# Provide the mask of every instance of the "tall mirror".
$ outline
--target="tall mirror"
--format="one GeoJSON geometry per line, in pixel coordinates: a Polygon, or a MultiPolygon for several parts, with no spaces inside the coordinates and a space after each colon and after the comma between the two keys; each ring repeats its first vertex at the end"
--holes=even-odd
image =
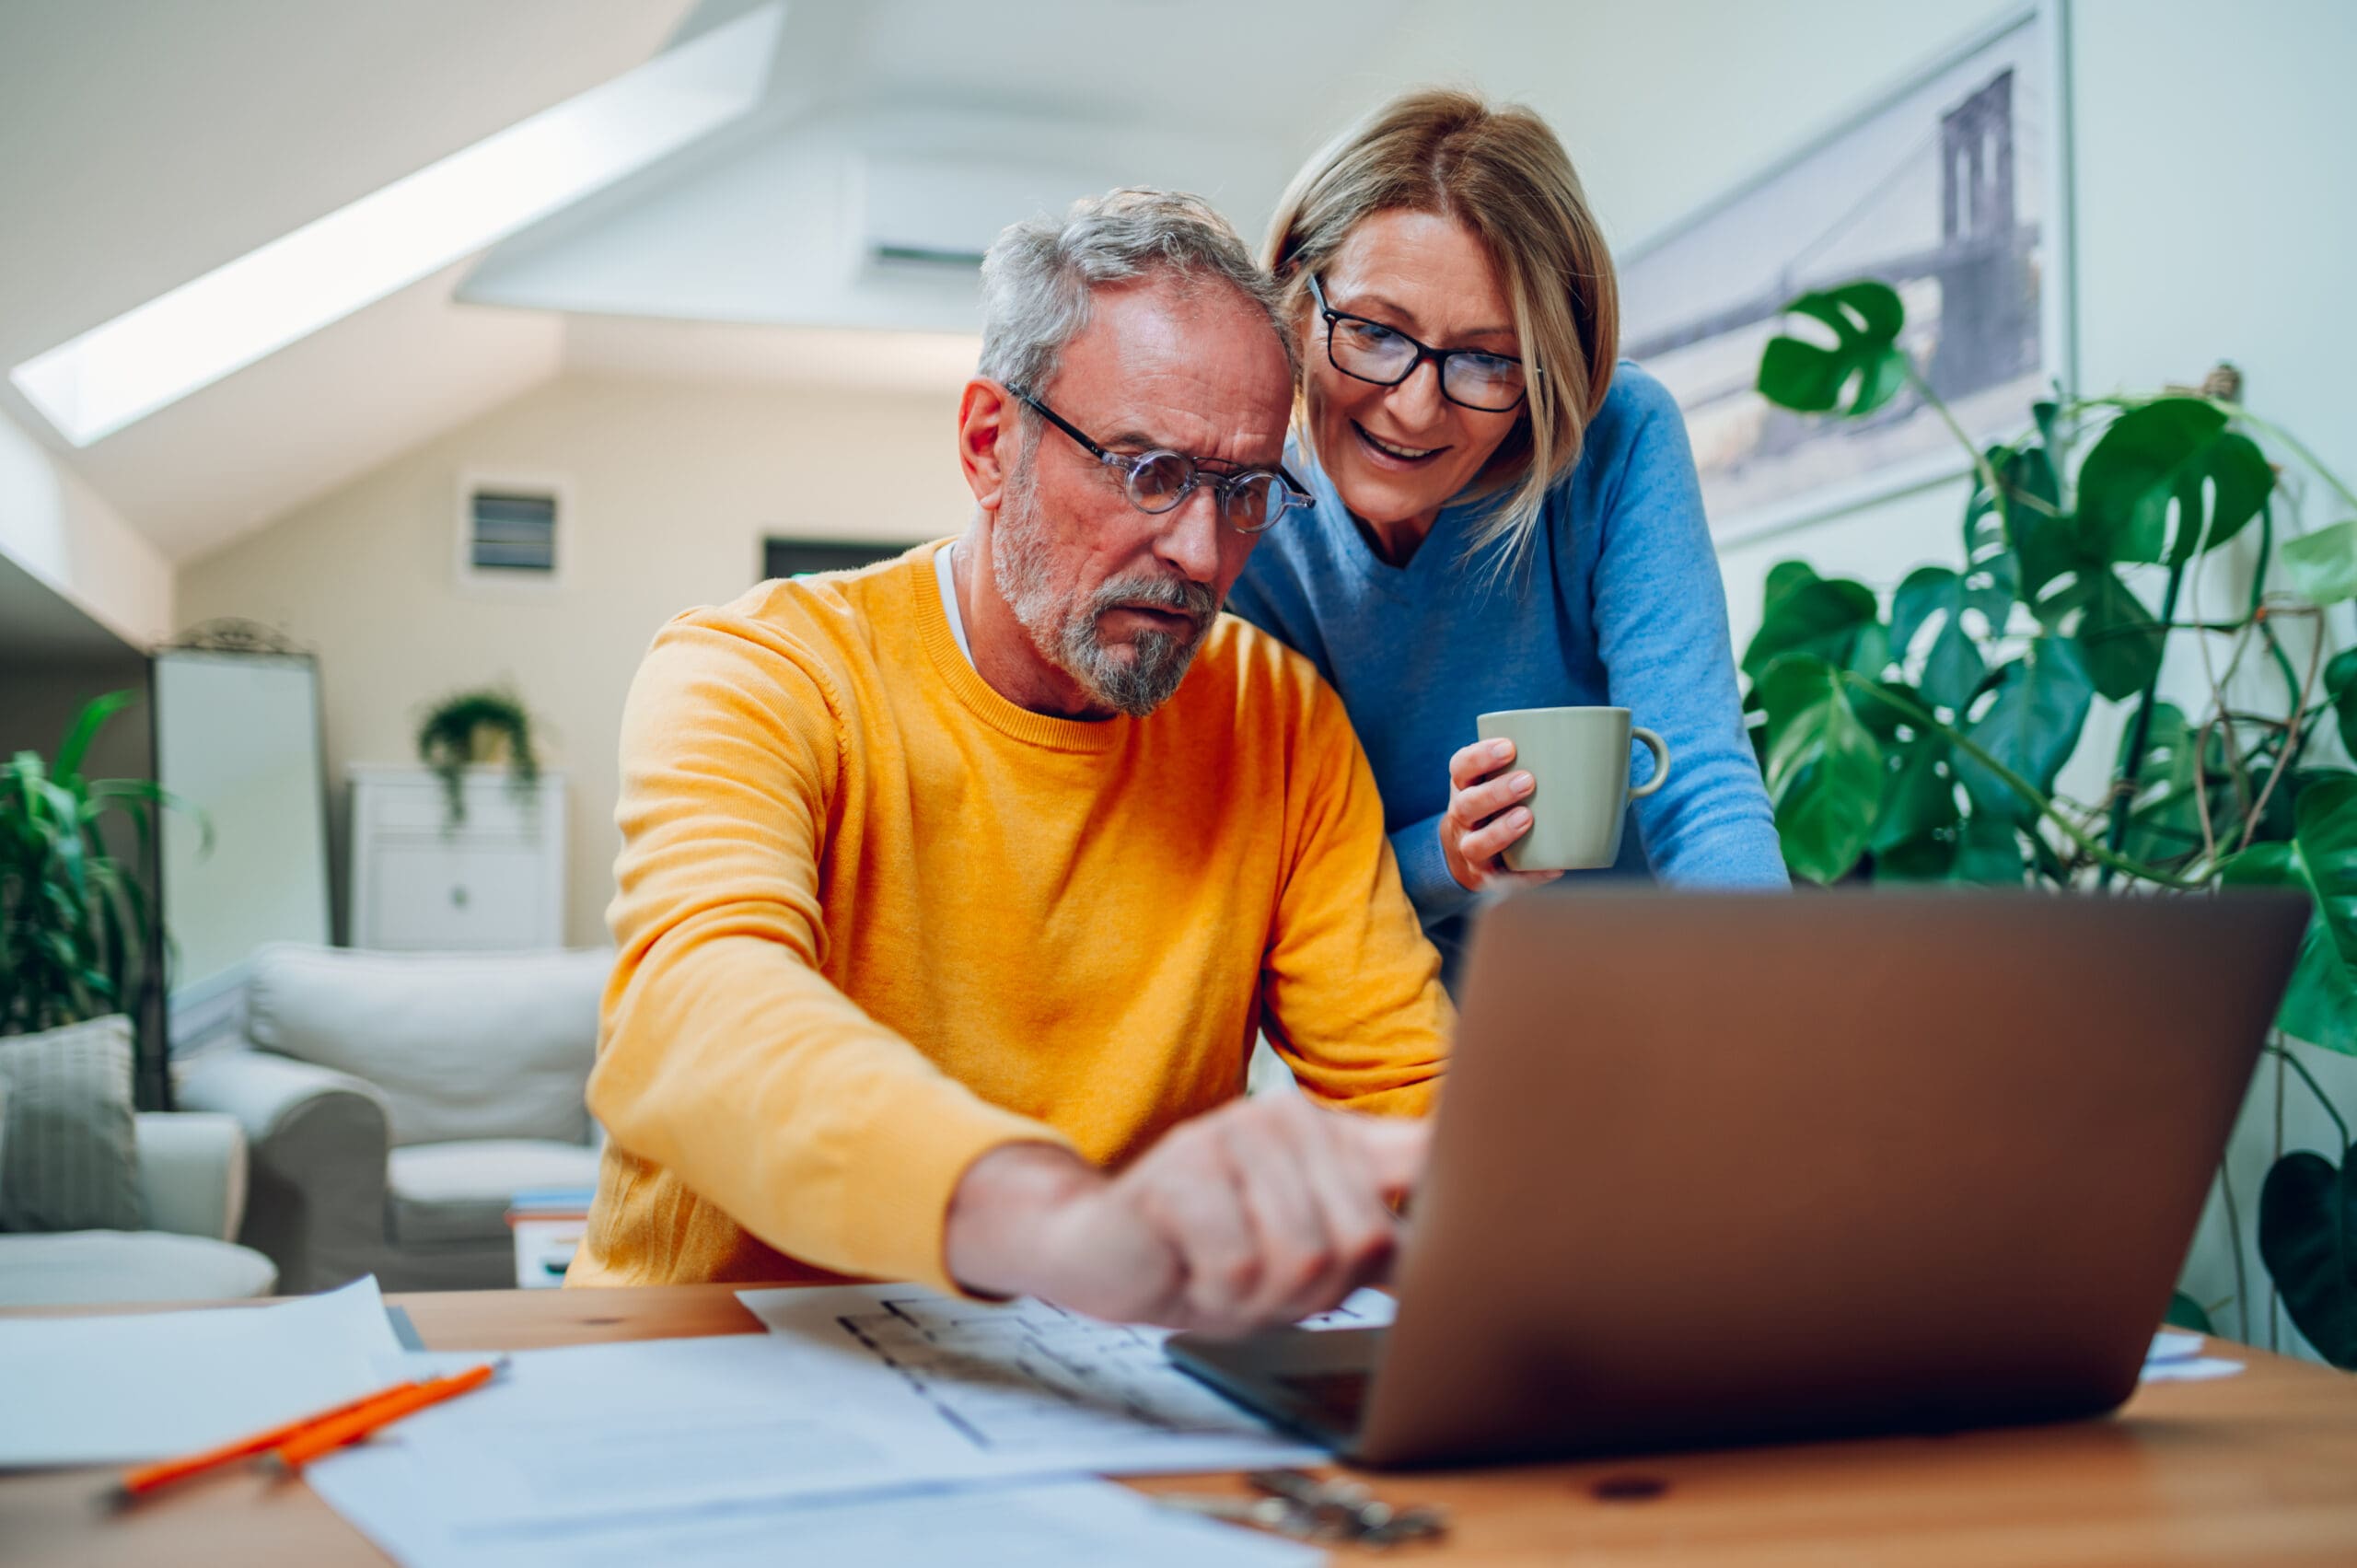
{"type": "Polygon", "coordinates": [[[177,946],[170,1002],[172,1043],[180,1049],[208,1037],[233,1011],[245,964],[256,947],[273,939],[327,943],[331,939],[326,799],[317,665],[310,656],[267,639],[206,629],[190,641],[157,652],[154,667],[157,775],[160,784],[203,814],[164,812],[161,835],[161,893],[167,927],[177,946]]]}

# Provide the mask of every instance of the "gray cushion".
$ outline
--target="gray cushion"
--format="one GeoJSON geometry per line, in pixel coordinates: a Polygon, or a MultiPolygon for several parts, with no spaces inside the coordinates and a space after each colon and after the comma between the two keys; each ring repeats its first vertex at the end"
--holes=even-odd
{"type": "Polygon", "coordinates": [[[528,1140],[483,1140],[404,1146],[392,1151],[388,1160],[389,1230],[397,1246],[505,1237],[505,1212],[516,1193],[531,1189],[595,1187],[599,1161],[598,1151],[586,1145],[528,1140]]]}
{"type": "Polygon", "coordinates": [[[0,1078],[7,1081],[6,1132],[0,1154],[7,1167],[0,1181],[0,1231],[61,1232],[102,1228],[134,1230],[142,1224],[132,1099],[132,1046],[129,1021],[117,1015],[34,1034],[0,1039],[0,1078]]]}
{"type": "Polygon", "coordinates": [[[601,991],[612,960],[606,951],[461,954],[389,953],[276,944],[258,951],[247,990],[248,1032],[256,1044],[365,1079],[385,1094],[394,1144],[482,1139],[540,1139],[581,1144],[588,1135],[583,1089],[595,1056],[601,991]]]}
{"type": "Polygon", "coordinates": [[[0,1237],[0,1306],[38,1306],[237,1299],[269,1295],[276,1284],[276,1268],[259,1252],[224,1241],[164,1233],[99,1230],[66,1234],[0,1237]]]}

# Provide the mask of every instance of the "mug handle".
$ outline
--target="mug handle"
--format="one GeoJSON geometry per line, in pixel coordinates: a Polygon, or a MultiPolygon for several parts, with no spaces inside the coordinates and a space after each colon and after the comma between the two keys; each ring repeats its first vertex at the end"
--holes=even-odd
{"type": "Polygon", "coordinates": [[[1667,746],[1655,732],[1643,726],[1632,726],[1631,735],[1650,749],[1655,761],[1654,770],[1643,785],[1631,788],[1630,799],[1641,799],[1653,794],[1667,782],[1671,771],[1667,746]]]}

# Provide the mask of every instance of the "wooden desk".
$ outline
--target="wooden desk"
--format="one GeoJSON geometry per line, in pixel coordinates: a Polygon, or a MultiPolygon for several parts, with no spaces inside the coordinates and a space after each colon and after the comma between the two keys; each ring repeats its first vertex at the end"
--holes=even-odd
{"type": "MultiPolygon", "coordinates": [[[[2230,1347],[2248,1370],[2221,1382],[2152,1385],[2111,1420],[2046,1428],[1468,1472],[1370,1478],[1387,1500],[1448,1504],[1457,1525],[1446,1543],[1385,1554],[1398,1563],[1771,1564],[1784,1568],[1905,1562],[1910,1568],[2026,1563],[2357,1564],[2357,1381],[2326,1369],[2230,1347]]],[[[77,1470],[0,1476],[0,1562],[90,1564],[380,1564],[383,1557],[302,1486],[238,1474],[210,1480],[119,1516],[102,1505],[113,1472],[77,1470]]],[[[428,1294],[397,1296],[429,1346],[514,1350],[604,1341],[759,1331],[726,1286],[625,1290],[428,1294]]],[[[1244,1490],[1230,1477],[1142,1481],[1145,1491],[1244,1490]]]]}

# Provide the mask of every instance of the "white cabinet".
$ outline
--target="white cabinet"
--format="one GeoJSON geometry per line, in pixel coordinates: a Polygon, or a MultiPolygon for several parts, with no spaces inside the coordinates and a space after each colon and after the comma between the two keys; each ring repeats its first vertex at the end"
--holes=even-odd
{"type": "Polygon", "coordinates": [[[563,946],[565,813],[563,774],[545,771],[529,791],[517,791],[505,767],[470,767],[463,775],[464,819],[451,823],[439,777],[420,767],[354,764],[348,771],[351,792],[350,942],[354,947],[399,949],[532,949],[563,946]]]}

